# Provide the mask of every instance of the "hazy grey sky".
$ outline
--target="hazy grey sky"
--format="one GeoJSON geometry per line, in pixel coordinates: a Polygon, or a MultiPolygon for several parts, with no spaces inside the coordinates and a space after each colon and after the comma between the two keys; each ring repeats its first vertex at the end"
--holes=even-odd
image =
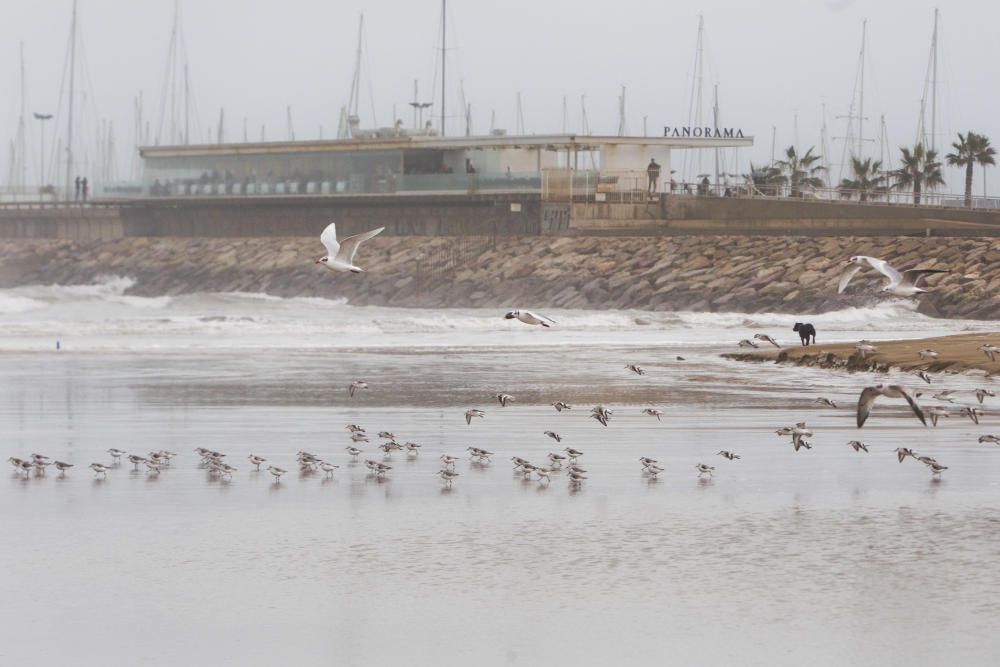
{"type": "MultiPolygon", "coordinates": [[[[765,162],[770,156],[772,126],[777,126],[778,147],[797,141],[803,147],[818,143],[824,101],[831,137],[841,136],[852,95],[863,19],[868,18],[869,50],[865,97],[866,135],[877,139],[880,114],[885,114],[891,145],[913,144],[928,58],[934,3],[929,0],[795,0],[674,2],[550,0],[450,0],[449,105],[457,113],[459,76],[473,111],[473,130],[486,132],[494,109],[498,126],[514,130],[515,94],[521,91],[526,131],[535,133],[560,131],[563,95],[569,96],[569,129],[579,131],[580,94],[585,94],[592,132],[614,134],[617,129],[617,95],[626,85],[629,133],[641,134],[644,115],[651,134],[688,120],[698,15],[705,18],[706,104],[713,84],[718,82],[723,125],[739,126],[756,137],[756,147],[740,157],[765,162]]],[[[255,140],[266,123],[268,139],[285,139],[285,108],[290,104],[297,138],[334,135],[339,109],[349,95],[359,12],[365,12],[369,65],[363,73],[362,119],[370,126],[372,97],[379,126],[391,124],[393,106],[409,126],[413,79],[420,79],[422,97],[429,98],[435,65],[440,16],[440,0],[255,0],[181,0],[186,50],[202,139],[215,127],[221,106],[226,110],[228,140],[241,140],[244,116],[255,140]]],[[[86,57],[89,118],[113,119],[124,170],[132,116],[132,99],[142,90],[154,132],[159,118],[174,0],[80,0],[81,33],[86,57]]],[[[941,146],[950,144],[953,134],[970,128],[991,135],[1000,146],[1000,38],[1000,2],[955,0],[942,7],[938,127],[941,146]]],[[[71,0],[5,0],[0,32],[0,136],[4,160],[0,180],[6,181],[6,146],[17,118],[18,42],[24,40],[30,111],[56,109],[69,29],[71,0]]],[[[832,162],[839,163],[843,143],[831,141],[832,162]]],[[[460,132],[460,119],[449,120],[449,133],[460,132]]],[[[37,149],[37,126],[32,124],[31,147],[37,149]]],[[[952,191],[962,187],[956,176],[949,173],[952,191]]],[[[877,156],[878,142],[866,146],[877,156]]]]}

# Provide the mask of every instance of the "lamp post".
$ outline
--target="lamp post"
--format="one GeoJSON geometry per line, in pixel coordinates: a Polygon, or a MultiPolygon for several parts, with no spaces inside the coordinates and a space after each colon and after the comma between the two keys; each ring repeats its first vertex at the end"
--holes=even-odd
{"type": "Polygon", "coordinates": [[[40,145],[41,149],[40,154],[40,176],[39,183],[40,193],[45,184],[44,157],[44,122],[53,119],[53,114],[42,114],[37,112],[33,112],[34,118],[40,122],[40,145]]]}

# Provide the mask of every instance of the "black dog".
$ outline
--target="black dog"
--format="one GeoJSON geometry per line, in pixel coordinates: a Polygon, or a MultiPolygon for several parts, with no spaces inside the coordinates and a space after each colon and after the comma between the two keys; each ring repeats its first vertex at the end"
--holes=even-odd
{"type": "Polygon", "coordinates": [[[810,345],[810,337],[812,343],[815,344],[816,329],[811,323],[795,323],[793,330],[794,331],[799,333],[802,345],[806,346],[810,345]]]}

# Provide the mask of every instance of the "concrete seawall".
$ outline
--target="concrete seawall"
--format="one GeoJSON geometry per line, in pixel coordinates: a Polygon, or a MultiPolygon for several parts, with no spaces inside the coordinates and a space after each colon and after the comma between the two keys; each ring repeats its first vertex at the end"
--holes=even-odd
{"type": "Polygon", "coordinates": [[[959,238],[651,237],[596,238],[592,237],[379,237],[365,246],[356,260],[367,272],[359,275],[331,274],[312,263],[324,250],[314,238],[184,239],[123,238],[105,242],[81,242],[43,239],[0,241],[0,287],[38,283],[86,284],[105,274],[135,277],[134,293],[152,295],[213,291],[250,291],[285,296],[345,297],[358,305],[523,307],[528,308],[627,308],[665,310],[813,313],[878,303],[880,279],[870,271],[859,274],[844,296],[835,292],[845,259],[859,253],[884,257],[901,269],[918,266],[950,269],[952,273],[932,277],[926,282],[933,292],[921,297],[920,312],[943,317],[1000,319],[1000,240],[959,238]]]}

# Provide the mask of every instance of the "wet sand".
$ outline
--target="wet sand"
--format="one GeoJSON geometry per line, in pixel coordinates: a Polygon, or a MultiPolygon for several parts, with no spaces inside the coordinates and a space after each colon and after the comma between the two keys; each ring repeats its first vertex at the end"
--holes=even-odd
{"type": "Polygon", "coordinates": [[[788,346],[777,349],[765,342],[761,342],[761,349],[727,353],[726,358],[744,361],[777,361],[795,364],[840,367],[844,367],[850,370],[863,370],[896,368],[906,371],[921,369],[931,372],[947,372],[956,373],[979,370],[992,375],[1000,372],[1000,356],[993,362],[979,348],[984,342],[1000,346],[1000,332],[980,332],[938,337],[903,340],[872,341],[878,349],[877,353],[866,355],[865,359],[861,359],[853,343],[818,344],[807,346],[788,346]],[[936,360],[922,360],[917,352],[927,348],[937,351],[940,355],[936,360]]]}

